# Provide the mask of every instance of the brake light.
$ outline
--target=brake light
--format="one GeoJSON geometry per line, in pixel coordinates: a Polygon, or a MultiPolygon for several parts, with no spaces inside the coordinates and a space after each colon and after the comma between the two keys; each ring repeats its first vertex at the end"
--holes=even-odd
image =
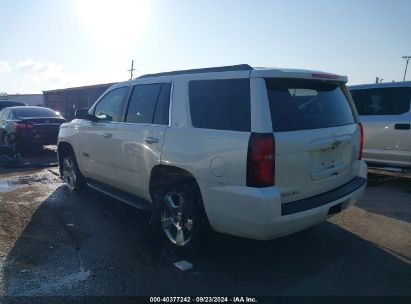
{"type": "Polygon", "coordinates": [[[317,78],[330,79],[339,79],[339,75],[324,73],[315,73],[311,74],[313,78],[317,78]]]}
{"type": "Polygon", "coordinates": [[[249,142],[247,162],[247,186],[252,187],[266,187],[274,185],[275,169],[275,143],[273,133],[252,133],[249,142]]]}
{"type": "Polygon", "coordinates": [[[360,147],[359,156],[359,160],[361,160],[363,155],[364,141],[364,135],[363,126],[360,122],[359,124],[360,134],[360,147]]]}
{"type": "Polygon", "coordinates": [[[28,124],[13,122],[12,124],[15,129],[32,129],[33,127],[33,125],[32,124],[28,124]]]}

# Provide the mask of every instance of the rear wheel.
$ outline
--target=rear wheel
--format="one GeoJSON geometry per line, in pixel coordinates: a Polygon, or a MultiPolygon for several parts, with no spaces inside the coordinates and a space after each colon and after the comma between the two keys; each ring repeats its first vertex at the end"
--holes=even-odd
{"type": "Polygon", "coordinates": [[[207,222],[202,201],[200,192],[198,186],[194,180],[180,179],[173,183],[165,186],[164,192],[160,197],[155,215],[160,222],[160,228],[168,241],[178,250],[184,252],[192,252],[200,246],[204,238],[207,226],[207,222]]]}
{"type": "Polygon", "coordinates": [[[79,170],[78,167],[77,163],[73,154],[71,153],[63,157],[63,159],[61,165],[62,166],[61,173],[63,179],[70,191],[74,191],[81,188],[85,185],[85,181],[84,177],[79,170]]]}

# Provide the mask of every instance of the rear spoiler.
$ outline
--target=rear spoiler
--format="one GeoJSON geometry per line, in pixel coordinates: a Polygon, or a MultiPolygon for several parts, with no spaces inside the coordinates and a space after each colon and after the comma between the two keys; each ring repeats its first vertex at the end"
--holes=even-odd
{"type": "Polygon", "coordinates": [[[299,70],[291,70],[269,69],[264,69],[260,70],[255,70],[251,71],[251,78],[288,78],[309,79],[313,79],[333,82],[344,83],[348,83],[348,77],[340,75],[329,73],[317,71],[299,70]]]}

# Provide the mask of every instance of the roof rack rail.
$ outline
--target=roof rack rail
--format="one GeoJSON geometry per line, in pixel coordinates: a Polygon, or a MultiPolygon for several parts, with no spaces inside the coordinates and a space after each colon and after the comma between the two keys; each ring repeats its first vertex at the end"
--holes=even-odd
{"type": "Polygon", "coordinates": [[[137,79],[162,76],[169,76],[187,74],[196,74],[200,73],[217,72],[239,71],[242,71],[253,70],[253,69],[250,65],[246,64],[240,64],[238,65],[227,66],[215,67],[205,68],[195,69],[183,70],[166,72],[151,74],[146,74],[139,77],[137,79]]]}

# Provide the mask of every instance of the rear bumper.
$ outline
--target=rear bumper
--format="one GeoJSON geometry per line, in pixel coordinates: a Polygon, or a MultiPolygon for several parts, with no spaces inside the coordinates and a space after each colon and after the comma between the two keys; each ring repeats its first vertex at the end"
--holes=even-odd
{"type": "Polygon", "coordinates": [[[287,203],[281,205],[281,216],[289,215],[313,209],[326,205],[331,202],[334,202],[354,192],[360,188],[366,185],[366,179],[361,177],[357,177],[349,182],[337,188],[322,194],[308,198],[287,203]]]}
{"type": "Polygon", "coordinates": [[[35,134],[34,134],[19,132],[17,132],[12,135],[12,139],[13,141],[24,145],[33,144],[51,145],[52,144],[54,145],[58,143],[57,142],[58,133],[35,134]]]}
{"type": "Polygon", "coordinates": [[[262,188],[253,188],[242,186],[225,185],[214,186],[209,182],[200,182],[205,209],[211,225],[215,231],[238,236],[261,240],[267,240],[293,233],[304,229],[326,220],[330,217],[329,212],[331,207],[339,205],[342,210],[355,203],[360,199],[366,187],[366,165],[362,160],[359,165],[361,169],[357,177],[341,187],[314,197],[299,201],[281,205],[281,196],[276,187],[262,188]]]}

